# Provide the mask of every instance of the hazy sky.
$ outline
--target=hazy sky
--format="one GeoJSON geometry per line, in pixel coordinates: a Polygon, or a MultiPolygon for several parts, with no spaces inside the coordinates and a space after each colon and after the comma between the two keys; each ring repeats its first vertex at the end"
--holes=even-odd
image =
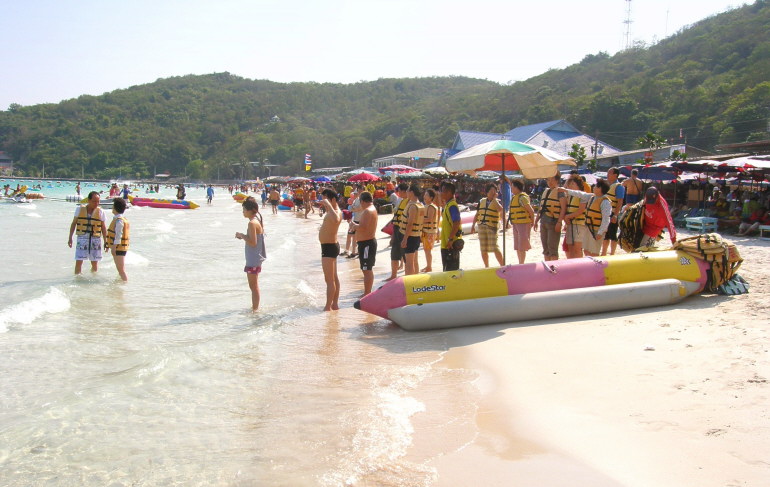
{"type": "MultiPolygon", "coordinates": [[[[15,103],[26,105],[59,101],[85,94],[94,95],[171,76],[229,71],[241,77],[279,81],[353,82],[380,78],[461,75],[505,83],[526,79],[553,68],[563,68],[601,50],[613,54],[624,46],[626,0],[559,0],[537,1],[497,0],[29,0],[0,0],[3,45],[0,66],[0,111],[15,103]]],[[[672,34],[682,27],[745,2],[734,0],[631,0],[632,39],[649,43],[672,34]]]]}

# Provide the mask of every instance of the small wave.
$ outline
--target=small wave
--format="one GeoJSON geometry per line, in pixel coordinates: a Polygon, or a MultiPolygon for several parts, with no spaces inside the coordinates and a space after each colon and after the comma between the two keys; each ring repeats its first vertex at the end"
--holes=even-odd
{"type": "Polygon", "coordinates": [[[312,289],[306,281],[300,280],[296,287],[299,292],[303,295],[311,298],[315,298],[318,294],[312,289]]]}
{"type": "Polygon", "coordinates": [[[41,218],[43,217],[39,214],[35,212],[29,212],[31,213],[26,213],[25,216],[36,218],[41,218]]]}
{"type": "Polygon", "coordinates": [[[161,219],[161,220],[156,221],[153,227],[156,233],[166,233],[166,234],[174,232],[174,226],[173,224],[161,219]]]}
{"type": "Polygon", "coordinates": [[[129,250],[125,257],[125,264],[132,266],[146,266],[149,264],[149,260],[143,256],[133,251],[129,250]]]}
{"type": "Polygon", "coordinates": [[[48,313],[58,313],[66,311],[70,308],[70,301],[66,295],[60,290],[52,286],[49,291],[44,295],[40,297],[18,303],[0,311],[0,332],[7,332],[8,325],[17,324],[29,324],[38,318],[48,313]]]}
{"type": "Polygon", "coordinates": [[[221,221],[217,220],[210,224],[209,227],[215,228],[222,227],[223,225],[223,223],[221,221]]]}

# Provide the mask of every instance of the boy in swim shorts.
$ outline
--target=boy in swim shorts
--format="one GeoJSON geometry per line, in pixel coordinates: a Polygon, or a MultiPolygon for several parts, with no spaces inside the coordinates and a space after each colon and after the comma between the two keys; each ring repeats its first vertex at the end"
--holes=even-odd
{"type": "Polygon", "coordinates": [[[339,246],[337,234],[342,219],[342,215],[337,202],[337,195],[331,188],[322,190],[322,204],[325,212],[319,232],[319,241],[321,245],[322,266],[326,287],[326,303],[323,311],[339,310],[338,302],[340,291],[340,285],[337,270],[337,257],[339,253],[339,246]]]}

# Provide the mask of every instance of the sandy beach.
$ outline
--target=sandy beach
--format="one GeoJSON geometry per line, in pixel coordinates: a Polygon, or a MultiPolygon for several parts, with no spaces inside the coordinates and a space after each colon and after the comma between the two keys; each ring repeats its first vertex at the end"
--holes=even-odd
{"type": "MultiPolygon", "coordinates": [[[[484,398],[474,417],[478,434],[452,452],[435,456],[430,463],[439,471],[436,485],[625,486],[766,486],[770,477],[770,431],[768,398],[770,373],[770,324],[767,301],[770,242],[754,238],[726,236],[737,244],[744,260],[740,274],[750,282],[750,293],[740,296],[696,295],[672,306],[527,322],[446,330],[450,347],[440,366],[470,369],[479,374],[475,383],[484,398]]],[[[468,236],[461,260],[463,269],[482,267],[477,235],[468,236]]],[[[538,232],[533,234],[527,263],[542,259],[538,232]]],[[[421,418],[415,417],[417,445],[421,435],[421,418]]],[[[509,236],[507,262],[516,259],[509,236]]],[[[378,278],[386,263],[377,261],[378,278]]],[[[434,261],[441,258],[434,248],[434,261]]]]}

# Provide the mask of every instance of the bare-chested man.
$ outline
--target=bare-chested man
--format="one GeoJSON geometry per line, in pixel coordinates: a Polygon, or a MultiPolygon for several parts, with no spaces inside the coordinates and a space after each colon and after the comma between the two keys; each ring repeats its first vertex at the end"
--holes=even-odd
{"type": "Polygon", "coordinates": [[[278,206],[280,199],[280,193],[277,191],[275,186],[273,186],[269,194],[269,201],[271,205],[273,215],[278,213],[277,205],[278,206]]]}
{"type": "Polygon", "coordinates": [[[373,198],[371,192],[365,191],[360,194],[359,198],[361,210],[359,224],[352,224],[355,229],[360,267],[363,273],[364,283],[364,292],[362,297],[370,293],[372,289],[374,278],[373,268],[375,264],[377,246],[377,242],[375,236],[378,221],[378,217],[376,209],[373,204],[373,198]]]}
{"type": "Polygon", "coordinates": [[[638,169],[632,169],[630,178],[624,181],[622,185],[625,189],[625,204],[634,204],[639,201],[644,188],[644,184],[638,177],[638,169]]]}
{"type": "Polygon", "coordinates": [[[338,240],[338,230],[343,217],[337,202],[337,195],[331,188],[322,190],[322,205],[326,211],[319,232],[319,241],[321,245],[322,266],[326,287],[326,303],[323,311],[339,310],[338,302],[340,291],[340,284],[337,272],[337,258],[340,252],[338,240]]]}

